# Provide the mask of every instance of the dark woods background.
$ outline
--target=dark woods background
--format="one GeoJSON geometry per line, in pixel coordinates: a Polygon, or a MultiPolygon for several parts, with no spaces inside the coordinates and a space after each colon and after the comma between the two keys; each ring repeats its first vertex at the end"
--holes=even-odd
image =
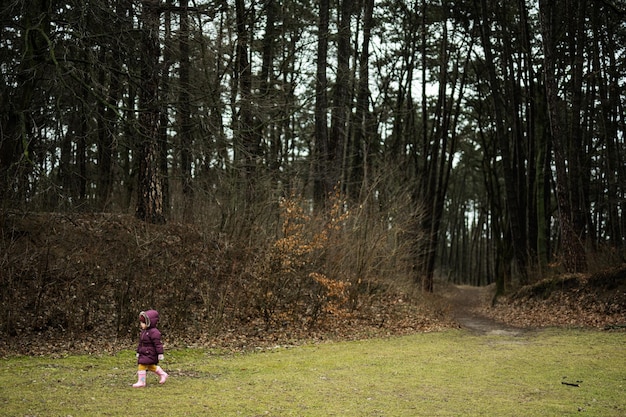
{"type": "Polygon", "coordinates": [[[358,309],[366,296],[395,285],[432,292],[437,278],[458,283],[497,284],[498,292],[560,272],[583,272],[623,263],[626,216],[625,76],[626,4],[623,0],[459,1],[283,1],[125,0],[105,1],[7,0],[0,7],[0,184],[2,227],[2,329],[17,335],[26,321],[42,328],[88,328],[104,320],[118,333],[133,325],[135,313],[150,301],[170,309],[170,319],[183,325],[190,316],[216,323],[226,316],[259,317],[268,325],[286,320],[313,322],[340,309],[358,309]]]}

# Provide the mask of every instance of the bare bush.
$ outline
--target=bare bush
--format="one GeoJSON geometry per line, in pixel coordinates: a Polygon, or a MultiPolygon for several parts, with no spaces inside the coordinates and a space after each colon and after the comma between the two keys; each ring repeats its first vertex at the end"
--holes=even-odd
{"type": "Polygon", "coordinates": [[[4,214],[0,243],[2,251],[0,284],[5,290],[1,296],[0,333],[17,338],[43,333],[73,339],[89,333],[115,339],[134,338],[137,312],[149,308],[158,308],[163,314],[162,328],[166,336],[183,337],[231,332],[260,323],[266,330],[311,328],[374,313],[380,315],[375,299],[395,291],[405,282],[403,270],[407,271],[408,247],[401,235],[403,213],[411,212],[399,204],[392,222],[389,215],[364,206],[352,207],[338,194],[332,197],[328,213],[313,213],[307,200],[294,195],[279,201],[276,215],[266,214],[265,223],[251,226],[265,231],[244,240],[206,231],[198,224],[169,223],[164,225],[150,225],[127,215],[99,214],[4,214]],[[272,224],[278,218],[278,233],[271,234],[272,224]]]}

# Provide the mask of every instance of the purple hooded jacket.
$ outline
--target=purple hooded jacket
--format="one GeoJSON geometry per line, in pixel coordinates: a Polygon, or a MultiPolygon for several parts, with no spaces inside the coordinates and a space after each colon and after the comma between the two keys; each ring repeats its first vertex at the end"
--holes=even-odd
{"type": "Polygon", "coordinates": [[[138,354],[138,364],[146,365],[157,364],[159,363],[158,356],[159,355],[164,353],[163,345],[161,341],[161,333],[156,327],[159,320],[159,313],[155,310],[148,310],[140,313],[140,316],[146,324],[147,328],[141,331],[139,343],[136,351],[138,354]]]}

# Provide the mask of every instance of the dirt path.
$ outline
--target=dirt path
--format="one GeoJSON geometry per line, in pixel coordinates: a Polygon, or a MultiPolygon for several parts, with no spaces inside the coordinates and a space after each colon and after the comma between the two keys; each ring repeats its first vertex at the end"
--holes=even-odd
{"type": "Polygon", "coordinates": [[[500,322],[498,322],[480,313],[480,308],[488,306],[493,297],[495,289],[493,285],[485,287],[477,287],[462,285],[452,285],[445,293],[446,298],[449,300],[454,319],[458,322],[460,326],[478,334],[501,335],[517,335],[521,333],[521,329],[514,328],[500,322]]]}

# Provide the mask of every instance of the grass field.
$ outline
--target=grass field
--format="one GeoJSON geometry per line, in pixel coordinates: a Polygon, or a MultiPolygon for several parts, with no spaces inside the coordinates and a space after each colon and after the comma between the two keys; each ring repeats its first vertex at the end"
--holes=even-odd
{"type": "Polygon", "coordinates": [[[134,351],[122,351],[115,355],[80,355],[61,358],[19,357],[0,359],[0,416],[128,416],[151,415],[174,416],[456,416],[603,416],[620,417],[626,415],[626,333],[567,329],[551,329],[514,336],[481,336],[458,330],[364,341],[328,343],[241,353],[226,353],[195,349],[167,351],[163,366],[171,375],[166,385],[158,385],[155,374],[149,375],[147,388],[134,390],[130,385],[136,381],[134,351]]]}

